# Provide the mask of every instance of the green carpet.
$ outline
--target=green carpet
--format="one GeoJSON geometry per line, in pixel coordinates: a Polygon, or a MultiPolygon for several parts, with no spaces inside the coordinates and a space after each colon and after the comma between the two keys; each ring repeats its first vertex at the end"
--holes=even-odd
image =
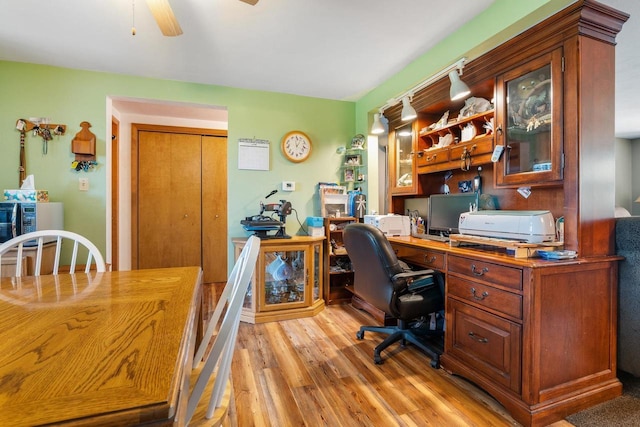
{"type": "Polygon", "coordinates": [[[623,395],[619,397],[587,409],[567,417],[566,420],[579,427],[601,427],[608,426],[625,427],[640,426],[640,378],[636,377],[624,372],[620,371],[618,377],[623,385],[623,395]]]}

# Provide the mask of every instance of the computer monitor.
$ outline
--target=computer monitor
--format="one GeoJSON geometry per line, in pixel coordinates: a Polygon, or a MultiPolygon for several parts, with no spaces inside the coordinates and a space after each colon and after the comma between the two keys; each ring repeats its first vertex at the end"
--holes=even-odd
{"type": "Polygon", "coordinates": [[[470,211],[470,206],[476,203],[476,193],[461,193],[459,194],[434,194],[429,197],[429,211],[427,223],[428,227],[428,234],[442,235],[457,234],[459,231],[459,217],[461,213],[470,211]]]}

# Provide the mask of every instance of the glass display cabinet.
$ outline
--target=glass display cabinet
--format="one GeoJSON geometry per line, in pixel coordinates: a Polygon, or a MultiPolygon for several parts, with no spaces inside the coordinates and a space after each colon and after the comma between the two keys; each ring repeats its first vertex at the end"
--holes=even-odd
{"type": "Polygon", "coordinates": [[[416,132],[414,132],[414,125],[411,123],[396,128],[390,138],[389,151],[389,163],[391,167],[389,173],[389,178],[390,192],[393,194],[416,194],[418,186],[417,178],[416,157],[416,132]]]}
{"type": "Polygon", "coordinates": [[[562,49],[556,50],[498,76],[496,89],[497,93],[498,109],[497,145],[502,145],[504,149],[502,155],[500,167],[495,168],[497,185],[507,186],[545,184],[562,180],[562,62],[562,49]]]}
{"type": "MultiPolygon", "coordinates": [[[[290,239],[263,239],[255,271],[243,304],[241,320],[250,323],[258,323],[312,316],[320,312],[324,307],[322,292],[323,264],[322,260],[324,236],[315,237],[295,236],[290,239]]],[[[234,238],[235,258],[239,255],[246,242],[247,238],[234,238]]]]}

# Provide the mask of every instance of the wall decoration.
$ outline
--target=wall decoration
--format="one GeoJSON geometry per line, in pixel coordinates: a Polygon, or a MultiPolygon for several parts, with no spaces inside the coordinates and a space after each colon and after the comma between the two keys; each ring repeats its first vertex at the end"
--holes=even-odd
{"type": "Polygon", "coordinates": [[[50,124],[48,118],[30,118],[29,120],[25,119],[18,119],[16,123],[16,128],[20,133],[20,155],[19,176],[19,185],[22,185],[22,183],[26,177],[26,170],[25,141],[26,133],[33,131],[33,135],[42,137],[43,141],[43,154],[46,155],[48,151],[48,141],[53,140],[53,136],[63,135],[66,130],[66,125],[62,124],[50,124]]]}
{"type": "Polygon", "coordinates": [[[75,136],[71,143],[71,150],[75,155],[75,160],[72,164],[72,168],[79,172],[80,170],[87,171],[97,165],[96,158],[96,136],[89,129],[91,126],[90,122],[84,121],[80,123],[81,129],[75,136]]]}

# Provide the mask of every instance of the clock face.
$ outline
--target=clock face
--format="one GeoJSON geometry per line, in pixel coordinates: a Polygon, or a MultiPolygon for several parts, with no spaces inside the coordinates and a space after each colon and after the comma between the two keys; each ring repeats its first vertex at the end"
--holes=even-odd
{"type": "Polygon", "coordinates": [[[282,140],[282,151],[287,159],[293,162],[301,162],[305,160],[311,155],[312,145],[310,138],[304,133],[300,131],[292,131],[285,135],[282,140]]]}

